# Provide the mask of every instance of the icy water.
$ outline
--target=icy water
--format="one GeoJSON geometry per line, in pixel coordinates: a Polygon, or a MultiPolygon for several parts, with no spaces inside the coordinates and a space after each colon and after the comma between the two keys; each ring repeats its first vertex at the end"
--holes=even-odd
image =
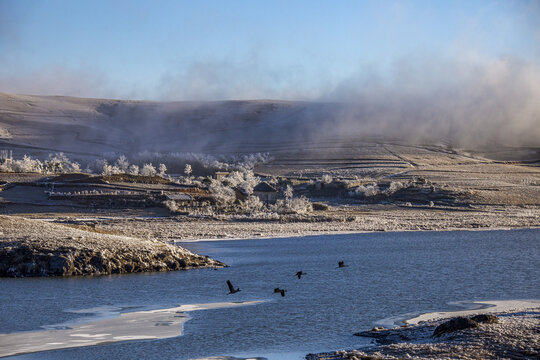
{"type": "Polygon", "coordinates": [[[133,359],[138,358],[187,359],[221,355],[238,356],[262,356],[271,359],[300,359],[306,353],[358,347],[366,344],[366,340],[351,335],[355,332],[368,329],[383,319],[396,316],[410,317],[424,312],[453,310],[449,302],[475,300],[540,299],[540,229],[506,231],[378,233],[275,239],[242,240],[183,244],[190,250],[216,258],[230,265],[227,269],[80,278],[54,278],[0,279],[0,333],[37,330],[72,321],[80,321],[81,317],[112,316],[116,313],[156,308],[168,308],[183,304],[261,300],[260,304],[240,307],[189,312],[190,320],[184,323],[184,336],[157,340],[130,341],[96,346],[48,351],[11,357],[15,359],[133,359]],[[242,289],[239,293],[227,295],[226,279],[242,289]],[[287,289],[285,298],[272,293],[275,286],[287,289]],[[307,273],[300,281],[293,275],[300,270],[307,273]],[[348,267],[336,268],[341,259],[348,267]]]}

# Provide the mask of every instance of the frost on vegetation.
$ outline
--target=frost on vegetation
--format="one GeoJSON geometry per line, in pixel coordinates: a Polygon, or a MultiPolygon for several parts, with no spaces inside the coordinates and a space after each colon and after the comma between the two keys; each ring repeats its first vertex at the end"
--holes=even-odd
{"type": "MultiPolygon", "coordinates": [[[[120,155],[111,165],[107,159],[97,159],[89,163],[86,168],[84,172],[91,173],[95,173],[103,175],[112,175],[126,173],[130,172],[131,167],[125,155],[120,155]]],[[[138,172],[138,166],[137,168],[137,174],[138,172]]]]}
{"type": "Polygon", "coordinates": [[[38,159],[32,159],[30,156],[24,155],[22,159],[14,159],[0,164],[0,171],[5,172],[30,173],[34,173],[57,174],[66,173],[81,172],[80,166],[78,163],[70,161],[63,153],[58,153],[49,155],[48,159],[42,162],[38,159]]]}
{"type": "Polygon", "coordinates": [[[209,189],[220,204],[232,203],[236,199],[234,188],[238,189],[250,196],[253,192],[253,188],[260,182],[260,178],[254,175],[253,171],[249,169],[243,169],[240,171],[234,171],[219,180],[214,179],[210,179],[209,189]]]}
{"type": "Polygon", "coordinates": [[[44,172],[44,164],[40,160],[36,159],[32,159],[30,156],[24,155],[22,159],[4,163],[5,164],[0,164],[0,171],[3,172],[31,173],[40,173],[44,172]]]}
{"type": "Polygon", "coordinates": [[[171,212],[175,212],[179,210],[177,203],[175,201],[171,200],[166,200],[164,203],[164,204],[171,212]]]}
{"type": "Polygon", "coordinates": [[[332,183],[333,179],[331,175],[327,174],[324,174],[321,178],[321,182],[325,184],[329,184],[332,183]]]}
{"type": "Polygon", "coordinates": [[[192,183],[192,179],[191,175],[193,171],[192,167],[190,164],[186,164],[183,171],[185,175],[185,177],[181,178],[179,182],[179,183],[187,185],[191,185],[192,183]]]}
{"type": "MultiPolygon", "coordinates": [[[[253,167],[270,159],[268,155],[259,153],[239,156],[223,156],[219,157],[205,154],[187,153],[169,153],[165,154],[148,152],[142,152],[132,157],[132,165],[125,155],[114,153],[103,154],[103,158],[94,160],[87,163],[84,172],[105,175],[125,174],[149,176],[165,176],[166,172],[173,170],[186,175],[182,182],[190,184],[194,181],[192,177],[194,173],[209,175],[218,170],[222,170],[241,173],[243,178],[242,185],[248,191],[254,181],[252,171],[253,167]],[[154,163],[159,163],[157,170],[152,164],[154,163]]],[[[23,172],[60,173],[81,172],[81,168],[78,163],[70,161],[64,153],[51,154],[44,162],[26,155],[21,159],[16,159],[0,162],[0,172],[23,172]]]]}
{"type": "Polygon", "coordinates": [[[158,175],[162,177],[164,177],[166,174],[167,168],[165,164],[161,163],[160,163],[158,167],[158,175]]]}
{"type": "Polygon", "coordinates": [[[354,197],[373,197],[379,195],[389,196],[402,189],[411,185],[407,183],[405,185],[401,182],[391,182],[387,188],[383,190],[377,183],[374,182],[370,184],[360,185],[354,188],[349,192],[349,196],[354,197]]]}
{"type": "Polygon", "coordinates": [[[247,197],[243,204],[243,207],[247,212],[252,213],[260,212],[264,208],[264,204],[258,197],[254,196],[250,196],[248,197],[247,197]]]}
{"type": "MultiPolygon", "coordinates": [[[[186,165],[190,165],[193,173],[202,174],[206,174],[218,171],[229,171],[247,169],[252,169],[257,165],[267,162],[271,159],[269,154],[261,153],[249,154],[238,156],[228,156],[224,155],[220,156],[189,152],[161,153],[156,152],[142,151],[132,157],[135,163],[162,163],[166,164],[170,171],[174,173],[185,173],[186,165]]],[[[191,174],[185,174],[190,176],[191,174]]]]}
{"type": "Polygon", "coordinates": [[[284,195],[286,199],[292,199],[293,197],[293,190],[292,186],[288,184],[286,187],[286,189],[284,191],[284,195]]]}
{"type": "Polygon", "coordinates": [[[153,163],[147,163],[141,168],[140,173],[140,175],[145,176],[152,177],[156,175],[157,174],[157,170],[156,169],[152,164],[153,163]]]}
{"type": "Polygon", "coordinates": [[[120,171],[118,168],[114,166],[109,164],[106,159],[99,159],[95,161],[95,165],[98,170],[98,174],[99,173],[103,175],[111,175],[119,173],[120,171]]]}
{"type": "Polygon", "coordinates": [[[349,194],[354,197],[370,197],[378,195],[381,192],[379,186],[375,183],[371,183],[373,184],[360,185],[354,188],[349,194]]]}
{"type": "Polygon", "coordinates": [[[111,191],[89,190],[91,191],[85,190],[86,191],[63,192],[48,191],[47,194],[50,196],[73,197],[80,196],[120,196],[139,195],[140,193],[132,191],[120,190],[111,191]]]}
{"type": "Polygon", "coordinates": [[[139,166],[133,164],[131,165],[130,165],[127,172],[131,175],[138,175],[139,173],[139,166]]]}
{"type": "Polygon", "coordinates": [[[234,202],[235,198],[235,193],[232,187],[226,186],[223,182],[218,180],[212,179],[210,184],[209,189],[213,195],[216,202],[217,203],[222,205],[227,204],[234,202]]]}
{"type": "Polygon", "coordinates": [[[121,172],[125,173],[128,171],[129,167],[129,163],[125,155],[121,155],[116,161],[115,164],[116,168],[118,168],[121,172]]]}
{"type": "Polygon", "coordinates": [[[250,169],[240,169],[242,170],[232,172],[226,176],[223,180],[229,187],[234,188],[238,188],[244,191],[246,194],[251,195],[253,192],[253,188],[260,183],[260,178],[254,175],[253,171],[250,169]]]}
{"type": "Polygon", "coordinates": [[[49,154],[48,160],[45,160],[45,168],[47,173],[68,173],[81,172],[80,166],[77,162],[72,162],[62,153],[58,153],[54,154],[49,154]]]}
{"type": "MultiPolygon", "coordinates": [[[[85,171],[89,173],[95,173],[103,175],[114,175],[118,174],[143,175],[138,165],[134,164],[130,164],[126,156],[121,154],[111,165],[107,159],[99,159],[95,160],[89,164],[85,171]]],[[[144,175],[147,176],[154,176],[158,171],[150,164],[145,164],[145,166],[148,165],[152,166],[153,170],[149,167],[146,168],[145,173],[154,174],[154,175],[144,175]]],[[[160,174],[164,175],[167,169],[164,164],[160,164],[159,170],[160,174]]]]}
{"type": "Polygon", "coordinates": [[[390,186],[385,190],[385,194],[390,195],[394,193],[403,188],[405,188],[409,186],[409,184],[404,184],[400,182],[391,182],[390,186]]]}
{"type": "Polygon", "coordinates": [[[312,211],[312,204],[307,198],[303,197],[297,197],[299,198],[281,199],[277,200],[275,204],[270,205],[270,209],[275,212],[279,214],[289,214],[287,213],[303,214],[308,213],[312,211]]]}

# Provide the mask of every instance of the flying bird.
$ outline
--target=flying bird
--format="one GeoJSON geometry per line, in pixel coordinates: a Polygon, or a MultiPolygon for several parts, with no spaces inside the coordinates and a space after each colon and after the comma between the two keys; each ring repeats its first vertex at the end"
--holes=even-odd
{"type": "Polygon", "coordinates": [[[305,275],[307,274],[302,271],[298,271],[295,276],[297,276],[299,280],[300,278],[301,280],[301,276],[303,275],[305,275]]]}
{"type": "Polygon", "coordinates": [[[285,295],[286,290],[278,288],[274,288],[274,293],[280,293],[283,298],[285,295]]]}
{"type": "Polygon", "coordinates": [[[234,288],[230,280],[227,280],[227,284],[229,289],[229,294],[233,294],[242,290],[238,289],[240,288],[234,289],[234,288]]]}

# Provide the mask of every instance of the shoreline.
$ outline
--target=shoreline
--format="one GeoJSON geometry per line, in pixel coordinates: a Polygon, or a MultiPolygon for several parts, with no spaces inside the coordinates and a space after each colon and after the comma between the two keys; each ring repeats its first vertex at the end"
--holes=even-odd
{"type": "Polygon", "coordinates": [[[424,322],[430,322],[447,319],[452,317],[473,315],[480,314],[503,313],[524,311],[531,309],[540,308],[540,299],[516,299],[512,300],[497,300],[475,301],[459,301],[448,303],[448,305],[460,307],[464,308],[460,310],[424,313],[416,317],[405,320],[404,323],[408,325],[417,325],[424,322]],[[467,305],[477,305],[477,307],[469,309],[467,305]]]}
{"type": "Polygon", "coordinates": [[[488,231],[503,231],[526,230],[533,230],[540,229],[540,225],[536,226],[531,226],[511,228],[479,228],[475,229],[467,228],[460,229],[416,230],[397,230],[381,231],[377,230],[353,231],[336,231],[334,232],[330,231],[326,233],[316,233],[296,234],[272,236],[250,237],[224,238],[191,239],[171,242],[171,244],[176,245],[185,243],[186,244],[202,242],[234,241],[249,240],[277,239],[296,238],[316,236],[352,235],[359,234],[391,233],[403,233],[426,232],[458,232],[467,231],[471,232],[488,231]]]}
{"type": "Polygon", "coordinates": [[[530,308],[540,308],[540,299],[515,299],[511,300],[471,300],[455,301],[447,303],[448,306],[457,309],[444,311],[419,312],[393,316],[388,317],[378,320],[373,323],[375,326],[388,329],[405,326],[412,326],[420,324],[448,319],[453,317],[495,313],[514,312],[520,310],[526,310],[530,308]]]}
{"type": "Polygon", "coordinates": [[[317,217],[285,217],[280,221],[265,221],[261,219],[240,220],[226,217],[202,218],[186,216],[154,217],[150,218],[91,218],[87,216],[57,217],[56,223],[65,223],[77,227],[91,227],[97,231],[105,231],[144,239],[153,238],[172,244],[208,241],[297,237],[323,235],[356,234],[386,232],[441,231],[511,230],[518,229],[540,229],[540,208],[527,208],[515,207],[495,208],[489,207],[461,213],[453,211],[434,211],[430,209],[406,209],[386,206],[374,208],[357,210],[339,209],[317,217]]]}
{"type": "Polygon", "coordinates": [[[265,221],[255,219],[243,221],[227,218],[195,218],[187,216],[149,217],[119,217],[65,216],[57,215],[37,218],[0,214],[0,276],[16,277],[27,276],[52,276],[93,275],[178,270],[208,267],[222,267],[226,265],[218,261],[192,253],[182,248],[183,244],[212,241],[272,239],[379,233],[396,233],[468,231],[503,231],[540,229],[540,209],[506,208],[505,212],[479,210],[463,214],[454,212],[444,212],[422,209],[401,209],[390,206],[369,211],[363,210],[349,220],[345,220],[351,212],[344,214],[340,211],[330,212],[322,222],[319,218],[285,218],[281,221],[265,221]]]}
{"type": "MultiPolygon", "coordinates": [[[[375,360],[390,360],[406,358],[425,359],[453,359],[457,358],[478,359],[517,358],[524,359],[532,359],[540,356],[540,338],[537,333],[540,322],[540,300],[532,299],[530,300],[508,300],[464,301],[449,303],[449,305],[462,306],[475,304],[479,306],[474,309],[424,313],[414,317],[403,320],[403,325],[387,329],[375,327],[371,330],[359,332],[354,335],[372,339],[372,345],[353,350],[344,350],[306,355],[307,360],[346,360],[350,359],[375,360]],[[478,323],[474,322],[469,327],[449,329],[441,335],[436,335],[438,329],[458,319],[477,319],[476,315],[483,316],[478,323]]],[[[382,319],[379,323],[389,319],[399,319],[397,317],[382,319]]]]}
{"type": "Polygon", "coordinates": [[[101,232],[83,230],[57,224],[11,216],[0,215],[0,276],[5,277],[65,276],[90,275],[101,275],[158,271],[181,270],[195,268],[214,268],[227,266],[222,263],[205,256],[195,254],[179,246],[175,246],[154,240],[101,232]]]}

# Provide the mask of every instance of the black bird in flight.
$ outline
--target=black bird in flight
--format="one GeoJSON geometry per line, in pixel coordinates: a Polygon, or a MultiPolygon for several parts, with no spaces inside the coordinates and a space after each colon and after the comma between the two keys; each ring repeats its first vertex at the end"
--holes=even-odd
{"type": "Polygon", "coordinates": [[[240,288],[234,289],[234,288],[230,280],[227,280],[227,284],[229,289],[229,294],[233,294],[242,290],[238,289],[240,288]]]}
{"type": "Polygon", "coordinates": [[[285,295],[286,290],[278,288],[274,288],[274,293],[280,293],[283,298],[285,295]]]}
{"type": "Polygon", "coordinates": [[[295,276],[297,276],[299,280],[300,278],[301,280],[301,276],[303,275],[305,275],[307,274],[302,271],[298,271],[295,276]]]}
{"type": "Polygon", "coordinates": [[[347,266],[349,265],[345,265],[344,261],[339,261],[338,264],[338,268],[342,268],[347,266]]]}

